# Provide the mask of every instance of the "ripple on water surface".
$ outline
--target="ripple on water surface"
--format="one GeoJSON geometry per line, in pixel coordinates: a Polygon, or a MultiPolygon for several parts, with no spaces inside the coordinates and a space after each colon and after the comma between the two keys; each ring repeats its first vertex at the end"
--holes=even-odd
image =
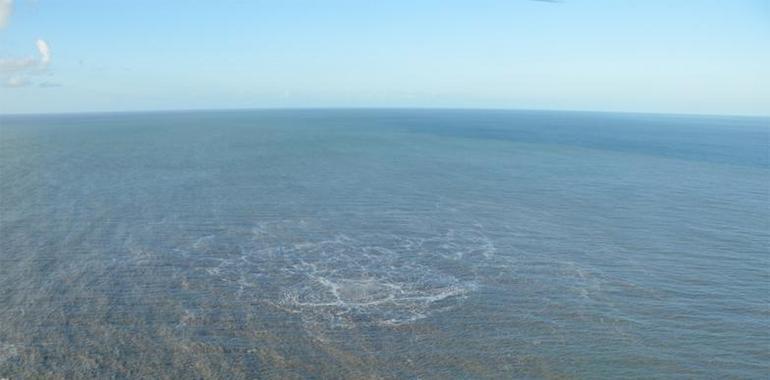
{"type": "Polygon", "coordinates": [[[413,322],[440,311],[456,307],[477,288],[478,284],[473,268],[491,263],[496,248],[479,227],[471,225],[466,231],[449,230],[441,234],[423,237],[383,234],[363,234],[357,238],[339,233],[331,239],[311,241],[296,239],[318,234],[302,230],[300,222],[291,227],[288,222],[262,224],[249,232],[242,230],[197,238],[186,248],[180,248],[177,253],[197,262],[196,269],[209,277],[231,284],[229,289],[241,299],[259,300],[298,316],[306,323],[316,327],[344,328],[363,324],[396,325],[413,322]],[[287,238],[289,232],[294,238],[287,238]]]}

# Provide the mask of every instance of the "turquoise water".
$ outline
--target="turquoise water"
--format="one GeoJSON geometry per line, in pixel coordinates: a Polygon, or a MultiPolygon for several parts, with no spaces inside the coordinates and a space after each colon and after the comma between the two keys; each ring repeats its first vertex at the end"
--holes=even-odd
{"type": "Polygon", "coordinates": [[[111,114],[0,117],[0,377],[17,378],[533,378],[767,378],[770,373],[770,126],[769,119],[553,112],[460,111],[296,110],[111,114]]]}

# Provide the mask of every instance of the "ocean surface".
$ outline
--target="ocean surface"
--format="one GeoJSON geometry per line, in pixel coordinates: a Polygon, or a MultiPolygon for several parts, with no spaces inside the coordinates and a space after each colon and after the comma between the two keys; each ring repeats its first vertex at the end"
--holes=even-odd
{"type": "Polygon", "coordinates": [[[16,116],[0,116],[0,378],[290,379],[294,378],[407,379],[667,379],[700,378],[767,379],[770,374],[770,119],[754,118],[518,111],[386,110],[279,110],[16,116]]]}

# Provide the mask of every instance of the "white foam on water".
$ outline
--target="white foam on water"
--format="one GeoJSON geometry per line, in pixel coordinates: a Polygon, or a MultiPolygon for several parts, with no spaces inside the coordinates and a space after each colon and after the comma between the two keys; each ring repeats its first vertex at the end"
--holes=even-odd
{"type": "MultiPolygon", "coordinates": [[[[421,252],[373,245],[364,245],[361,241],[342,235],[332,240],[294,245],[300,250],[296,253],[301,259],[293,268],[300,281],[286,288],[278,302],[284,309],[301,314],[304,321],[313,324],[327,324],[344,327],[350,327],[361,323],[394,325],[413,322],[427,317],[439,308],[438,303],[444,303],[448,306],[457,306],[476,285],[471,281],[461,281],[454,276],[438,269],[416,261],[425,252],[421,252]]],[[[366,238],[366,244],[377,243],[378,239],[366,238]]]]}
{"type": "Polygon", "coordinates": [[[195,312],[187,309],[185,309],[183,314],[180,318],[179,322],[176,326],[177,329],[183,328],[187,326],[196,318],[196,316],[195,312]]]}
{"type": "Polygon", "coordinates": [[[300,313],[305,322],[315,324],[330,323],[337,326],[348,327],[361,323],[384,324],[394,325],[412,322],[427,317],[436,309],[434,304],[447,301],[449,306],[457,306],[464,296],[476,286],[472,283],[464,283],[449,275],[424,267],[415,266],[407,269],[403,268],[397,273],[385,271],[378,273],[361,273],[344,276],[335,270],[322,270],[307,273],[305,280],[287,289],[279,302],[287,310],[300,313]]]}
{"type": "Polygon", "coordinates": [[[299,316],[305,323],[317,326],[352,327],[360,324],[395,325],[410,323],[429,317],[434,313],[455,308],[477,287],[476,278],[468,278],[469,269],[461,279],[446,270],[458,264],[442,267],[441,262],[462,262],[461,267],[474,267],[482,264],[496,254],[494,243],[483,232],[482,226],[472,225],[466,230],[450,229],[439,235],[405,235],[368,233],[354,236],[338,233],[330,239],[309,240],[320,235],[317,230],[306,231],[308,223],[298,224],[285,221],[273,224],[263,223],[251,229],[232,236],[208,235],[193,240],[187,256],[198,259],[197,270],[232,285],[234,296],[245,301],[262,301],[299,316]]]}
{"type": "Polygon", "coordinates": [[[205,249],[209,244],[215,237],[214,235],[207,235],[197,239],[193,244],[193,248],[196,249],[205,249]]]}
{"type": "Polygon", "coordinates": [[[4,343],[0,342],[0,364],[4,364],[5,362],[18,356],[19,354],[18,350],[16,346],[12,344],[4,343]]]}

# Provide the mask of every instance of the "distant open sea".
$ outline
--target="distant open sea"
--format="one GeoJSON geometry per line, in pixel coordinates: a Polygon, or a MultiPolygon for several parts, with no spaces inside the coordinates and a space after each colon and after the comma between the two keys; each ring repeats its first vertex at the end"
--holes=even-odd
{"type": "Polygon", "coordinates": [[[401,110],[262,110],[18,116],[0,116],[0,378],[290,379],[294,378],[405,379],[664,379],[701,378],[767,379],[770,375],[770,119],[760,118],[522,111],[401,110]]]}

